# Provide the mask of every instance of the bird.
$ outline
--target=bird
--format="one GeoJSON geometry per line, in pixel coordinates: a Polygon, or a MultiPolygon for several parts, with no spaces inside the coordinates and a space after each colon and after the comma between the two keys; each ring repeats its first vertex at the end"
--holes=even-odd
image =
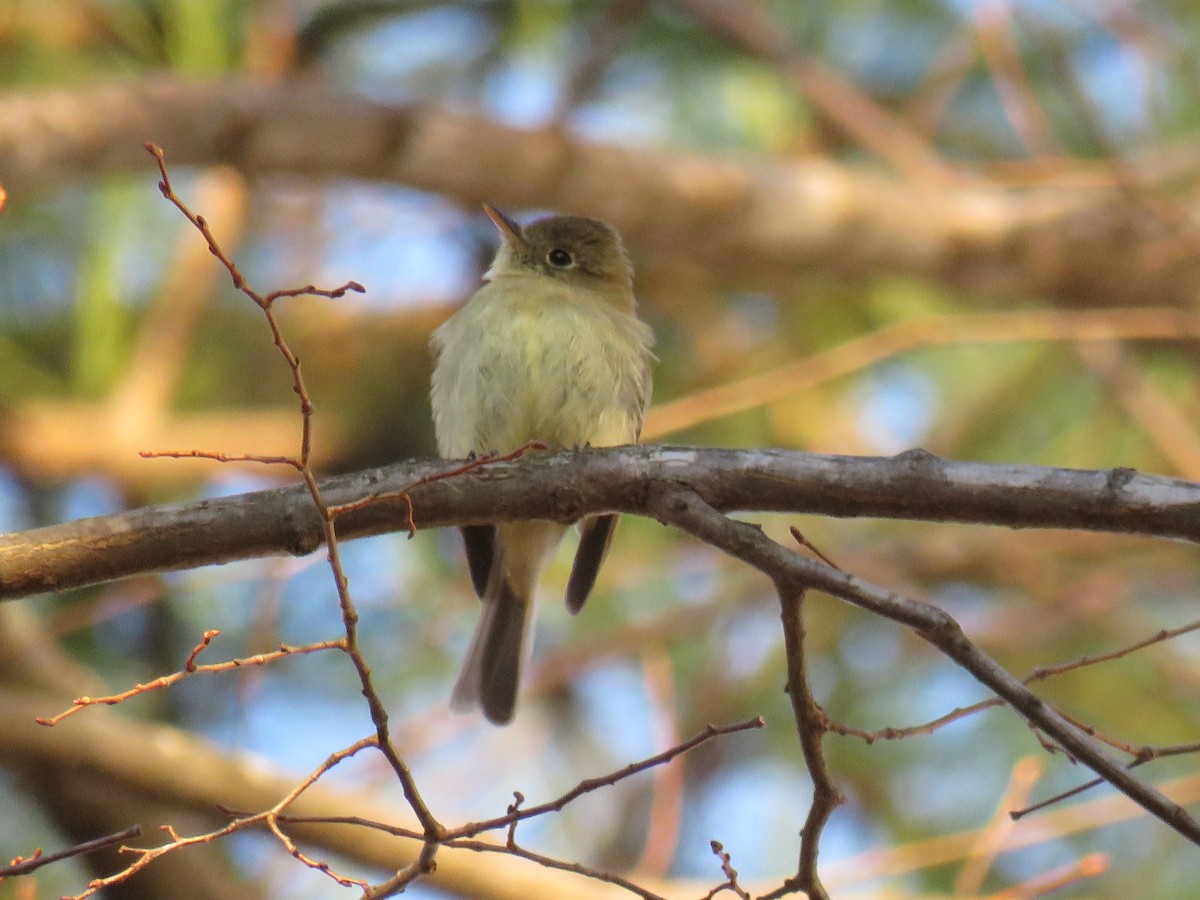
{"type": "MultiPolygon", "coordinates": [[[[434,365],[431,383],[431,402],[438,452],[446,460],[494,452],[509,453],[536,441],[551,450],[636,444],[651,394],[654,334],[638,316],[631,265],[618,231],[604,221],[577,215],[552,215],[523,226],[488,203],[482,208],[500,233],[501,243],[478,291],[429,338],[434,365]]],[[[550,520],[462,526],[461,530],[472,586],[484,605],[451,699],[451,709],[464,713],[479,708],[492,724],[508,724],[514,717],[521,671],[528,657],[537,582],[567,528],[550,520]]],[[[580,538],[564,597],[568,611],[578,613],[589,596],[612,539],[618,516],[607,512],[579,521],[580,538]]]]}

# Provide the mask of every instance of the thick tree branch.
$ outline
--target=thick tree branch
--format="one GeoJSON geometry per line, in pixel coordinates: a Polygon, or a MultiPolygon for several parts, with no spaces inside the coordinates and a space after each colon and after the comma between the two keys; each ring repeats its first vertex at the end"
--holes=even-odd
{"type": "Polygon", "coordinates": [[[431,105],[386,106],[329,90],[314,83],[266,84],[230,80],[201,86],[163,78],[0,97],[0,167],[10,194],[19,197],[38,184],[58,184],[114,170],[145,170],[142,144],[149,140],[162,145],[179,165],[231,164],[252,175],[287,173],[321,178],[343,176],[405,184],[465,201],[554,208],[591,214],[613,221],[640,252],[673,254],[684,243],[698,263],[713,265],[734,282],[772,284],[804,274],[839,277],[907,273],[998,296],[1047,295],[1072,304],[1178,305],[1194,297],[1198,261],[1186,260],[1166,267],[1146,267],[1139,254],[1144,242],[1166,236],[1168,225],[1148,216],[1116,188],[1032,188],[1022,191],[972,182],[936,190],[858,171],[829,161],[744,162],[594,143],[555,130],[525,131],[431,105]],[[488,166],[478,165],[480,148],[486,147],[488,166]]]}
{"type": "MultiPolygon", "coordinates": [[[[416,484],[450,466],[442,461],[418,460],[326,479],[319,486],[331,507],[375,496],[390,498],[360,506],[338,518],[338,533],[344,540],[406,528],[408,507],[398,495],[410,487],[416,527],[542,518],[569,522],[605,510],[657,516],[653,496],[666,486],[691,492],[716,509],[877,517],[1029,527],[1082,529],[1200,541],[1200,484],[1119,469],[1100,471],[947,461],[919,450],[888,458],[832,456],[777,450],[737,450],[645,446],[542,454],[482,466],[456,477],[416,484]]],[[[323,531],[306,488],[295,486],[194,503],[154,507],[0,536],[0,598],[8,599],[106,581],[138,573],[185,568],[270,555],[311,553],[321,545],[323,531]]],[[[205,465],[201,462],[156,460],[146,465],[205,465]]]]}

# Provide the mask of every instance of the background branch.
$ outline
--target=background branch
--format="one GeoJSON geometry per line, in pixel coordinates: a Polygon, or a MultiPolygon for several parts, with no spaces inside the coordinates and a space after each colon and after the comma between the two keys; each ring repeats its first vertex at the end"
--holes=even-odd
{"type": "Polygon", "coordinates": [[[1178,305],[1193,299],[1197,261],[1189,259],[1164,267],[1146,267],[1138,255],[1142,246],[1166,235],[1166,225],[1146,215],[1116,187],[991,187],[972,182],[937,190],[880,176],[823,159],[748,162],[617,146],[575,137],[557,129],[521,130],[482,116],[457,113],[433,104],[387,106],[310,83],[265,84],[231,79],[204,85],[162,78],[0,97],[0,166],[10,193],[143,165],[140,148],[147,139],[164,147],[178,166],[228,164],[251,175],[292,174],[315,178],[341,176],[408,185],[473,204],[485,200],[503,206],[552,208],[595,215],[615,223],[638,252],[672,258],[685,243],[693,263],[716,267],[732,282],[770,286],[799,274],[856,277],[878,273],[919,275],[992,296],[1043,294],[1069,304],[1178,305]],[[476,165],[480,146],[488,147],[488,166],[476,165]]]}

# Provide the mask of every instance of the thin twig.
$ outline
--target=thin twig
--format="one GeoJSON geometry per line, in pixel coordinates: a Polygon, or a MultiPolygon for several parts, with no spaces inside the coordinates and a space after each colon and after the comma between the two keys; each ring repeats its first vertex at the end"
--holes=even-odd
{"type": "Polygon", "coordinates": [[[267,465],[284,465],[297,469],[301,468],[301,462],[292,456],[273,456],[253,454],[242,454],[196,449],[186,450],[139,450],[139,457],[146,459],[168,458],[177,459],[205,459],[223,463],[249,462],[267,465]]]}
{"type": "Polygon", "coordinates": [[[365,748],[377,746],[377,735],[372,735],[331,755],[271,808],[258,813],[240,817],[220,828],[206,833],[182,838],[171,825],[160,826],[169,838],[167,843],[151,848],[122,848],[122,852],[136,855],[136,859],[124,869],[112,875],[92,880],[84,891],[65,900],[86,900],[105,888],[124,882],[158,858],[178,851],[185,847],[211,843],[230,834],[257,826],[266,826],[284,845],[292,855],[310,867],[322,872],[343,886],[360,886],[365,890],[368,886],[366,882],[336,873],[327,863],[315,860],[299,851],[295,844],[278,827],[282,812],[331,768],[365,748]]]}
{"type": "Polygon", "coordinates": [[[476,839],[462,838],[445,842],[446,847],[474,850],[480,852],[503,853],[533,862],[546,868],[573,873],[590,879],[615,885],[645,900],[668,900],[666,898],[638,885],[623,877],[577,863],[567,862],[540,854],[518,845],[511,846],[494,844],[476,839]]]}
{"type": "Polygon", "coordinates": [[[738,881],[738,872],[732,865],[730,853],[726,852],[723,845],[718,840],[711,840],[710,849],[717,858],[722,872],[726,877],[726,881],[709,891],[702,900],[711,900],[718,894],[727,890],[732,892],[744,900],[751,900],[751,895],[741,887],[738,881]]]}
{"type": "Polygon", "coordinates": [[[953,882],[955,897],[973,897],[980,893],[988,873],[992,868],[1015,824],[1006,811],[1026,800],[1030,792],[1046,770],[1044,758],[1030,755],[1019,759],[1012,770],[1007,788],[995,806],[991,820],[976,833],[975,840],[953,882]]]}
{"type": "Polygon", "coordinates": [[[472,837],[486,831],[509,827],[514,821],[521,821],[553,811],[559,811],[572,801],[583,795],[613,784],[635,774],[663,764],[714,738],[743,731],[765,727],[765,722],[760,716],[742,722],[726,726],[709,725],[697,735],[663,752],[634,763],[606,775],[583,780],[556,799],[527,809],[516,810],[501,817],[467,824],[448,832],[447,838],[472,837]]]}
{"type": "Polygon", "coordinates": [[[822,551],[812,543],[795,527],[792,525],[789,529],[791,535],[796,542],[810,551],[823,562],[833,568],[841,570],[841,567],[835,563],[822,551]]]}
{"type": "MultiPolygon", "coordinates": [[[[1127,769],[1136,768],[1154,760],[1165,757],[1200,753],[1200,742],[1179,745],[1161,746],[1148,745],[1135,748],[1131,747],[1129,751],[1135,758],[1128,763],[1127,769]]],[[[1025,808],[1011,811],[1009,814],[1015,821],[1031,813],[1043,810],[1106,783],[1106,779],[1096,778],[1025,808]]]]}
{"type": "Polygon", "coordinates": [[[113,846],[141,835],[142,827],[136,824],[122,831],[81,843],[61,851],[49,854],[45,854],[38,850],[28,858],[18,857],[8,865],[0,868],[0,879],[27,874],[43,866],[65,859],[87,854],[113,846]]]}
{"type": "Polygon", "coordinates": [[[194,661],[197,655],[219,631],[210,631],[205,634],[206,639],[192,651],[183,669],[145,683],[140,683],[129,689],[115,694],[99,697],[83,696],[73,699],[71,707],[51,717],[38,717],[35,721],[40,725],[52,727],[88,706],[99,705],[115,705],[137,696],[174,685],[195,675],[229,671],[256,666],[265,666],[287,656],[317,652],[332,649],[345,649],[345,638],[297,646],[281,645],[274,651],[212,664],[196,665],[194,661]]]}
{"type": "MultiPolygon", "coordinates": [[[[956,708],[940,717],[921,724],[898,728],[892,727],[871,731],[858,729],[833,720],[828,721],[828,729],[836,733],[861,739],[869,744],[877,740],[897,740],[920,734],[929,734],[955,721],[982,711],[1005,705],[1004,701],[996,696],[965,706],[956,708]]],[[[1148,637],[1107,653],[1080,657],[1065,663],[1038,667],[1022,680],[1027,685],[1076,670],[1115,660],[1153,645],[1200,629],[1200,619],[1174,629],[1163,629],[1148,637]]],[[[1142,751],[1129,751],[1135,756],[1142,751]]]]}
{"type": "Polygon", "coordinates": [[[409,492],[419,486],[459,476],[491,464],[509,462],[517,459],[531,451],[548,449],[548,445],[542,441],[531,440],[518,449],[506,454],[489,453],[470,457],[463,463],[445,471],[426,475],[397,491],[374,494],[346,503],[328,506],[328,512],[331,517],[336,517],[381,503],[393,500],[402,500],[406,505],[406,523],[409,539],[415,536],[417,529],[414,519],[415,510],[409,492]]]}

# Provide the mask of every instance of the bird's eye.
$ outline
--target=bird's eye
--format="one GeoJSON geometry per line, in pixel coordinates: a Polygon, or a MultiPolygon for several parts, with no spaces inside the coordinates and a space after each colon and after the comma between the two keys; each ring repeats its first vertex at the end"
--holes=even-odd
{"type": "Polygon", "coordinates": [[[574,257],[567,251],[560,248],[555,248],[548,253],[546,258],[548,263],[556,268],[563,269],[567,269],[573,267],[575,263],[574,257]]]}

